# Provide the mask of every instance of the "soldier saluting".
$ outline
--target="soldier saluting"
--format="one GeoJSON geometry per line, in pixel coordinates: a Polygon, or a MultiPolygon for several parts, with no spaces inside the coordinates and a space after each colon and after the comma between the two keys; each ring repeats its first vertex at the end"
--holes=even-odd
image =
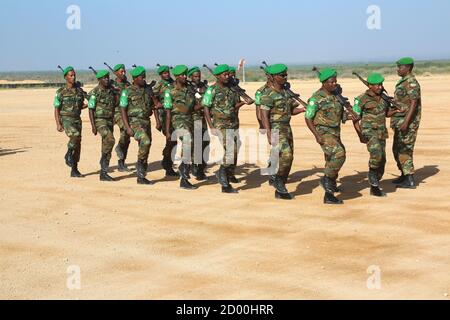
{"type": "Polygon", "coordinates": [[[58,132],[66,131],[65,132],[69,139],[67,147],[68,149],[64,159],[67,166],[71,167],[71,177],[79,178],[84,176],[78,171],[78,163],[80,159],[82,127],[81,111],[88,106],[85,104],[86,94],[81,88],[76,81],[76,72],[72,66],[69,66],[62,70],[67,84],[63,87],[58,89],[55,96],[53,105],[54,107],[54,116],[58,132]]]}

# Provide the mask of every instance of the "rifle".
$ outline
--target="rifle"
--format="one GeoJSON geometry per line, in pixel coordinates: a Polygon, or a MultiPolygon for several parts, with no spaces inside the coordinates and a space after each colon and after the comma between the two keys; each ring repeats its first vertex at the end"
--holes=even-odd
{"type": "MultiPolygon", "coordinates": [[[[336,90],[331,93],[336,97],[336,98],[341,105],[343,109],[342,119],[342,123],[345,124],[348,119],[348,114],[346,113],[351,111],[347,111],[347,107],[350,105],[349,100],[348,98],[342,95],[343,91],[342,87],[338,83],[337,86],[336,90]]],[[[315,71],[320,78],[320,70],[316,67],[314,66],[312,70],[314,73],[315,71]]]]}
{"type": "MultiPolygon", "coordinates": [[[[75,83],[75,87],[77,87],[81,89],[86,96],[87,94],[87,92],[82,89],[83,85],[80,81],[76,81],[75,83]]],[[[59,65],[56,67],[61,70],[64,74],[64,69],[59,65]]]]}
{"type": "MultiPolygon", "coordinates": [[[[247,94],[245,89],[241,88],[239,85],[239,79],[232,77],[229,81],[227,85],[230,89],[244,99],[245,103],[249,105],[254,103],[255,101],[247,94]]],[[[210,68],[205,64],[203,64],[203,67],[207,68],[212,75],[214,75],[214,74],[211,68],[210,68]]],[[[218,63],[214,64],[217,65],[217,64],[218,63]]]]}
{"type": "MultiPolygon", "coordinates": [[[[386,90],[383,85],[383,90],[381,94],[381,98],[386,102],[387,102],[390,107],[391,105],[396,106],[395,102],[393,97],[389,96],[386,90]]],[[[369,87],[369,83],[364,79],[356,72],[352,72],[352,74],[356,76],[362,83],[368,87],[369,87]]]]}
{"type": "MultiPolygon", "coordinates": [[[[291,86],[289,82],[286,82],[283,87],[284,90],[288,93],[290,97],[298,102],[305,107],[307,107],[308,104],[300,98],[300,94],[295,93],[291,90],[291,86]]],[[[262,69],[266,75],[267,76],[271,76],[264,70],[266,69],[262,66],[260,66],[260,69],[262,69]]],[[[268,64],[265,62],[267,61],[262,61],[262,64],[266,67],[268,67],[268,64]]]]}

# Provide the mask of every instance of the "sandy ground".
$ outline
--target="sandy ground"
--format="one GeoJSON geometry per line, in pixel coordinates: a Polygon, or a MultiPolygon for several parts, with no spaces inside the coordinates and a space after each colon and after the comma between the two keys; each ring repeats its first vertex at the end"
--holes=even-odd
{"type": "MultiPolygon", "coordinates": [[[[153,186],[137,186],[134,174],[111,173],[120,181],[102,184],[98,178],[100,139],[91,134],[86,111],[83,115],[84,129],[80,170],[87,175],[84,179],[72,180],[63,160],[67,138],[55,130],[52,106],[54,89],[0,91],[0,270],[0,299],[78,299],[107,298],[130,299],[369,299],[447,299],[450,288],[450,256],[449,174],[450,134],[448,110],[450,98],[450,76],[420,78],[423,90],[423,120],[416,148],[415,161],[419,186],[417,190],[395,190],[391,183],[398,173],[390,149],[392,138],[388,142],[388,163],[383,186],[389,197],[383,199],[370,198],[366,180],[368,155],[364,145],[360,144],[349,122],[343,130],[343,140],[349,154],[341,175],[343,206],[331,207],[322,204],[323,192],[318,183],[324,163],[320,148],[306,128],[303,116],[292,119],[295,141],[295,159],[288,188],[297,197],[291,202],[275,201],[273,191],[255,165],[240,165],[238,175],[243,178],[238,195],[222,195],[214,177],[194,192],[179,190],[177,180],[165,180],[159,164],[163,140],[161,135],[153,129],[154,141],[151,151],[149,177],[157,183],[153,186]],[[79,266],[81,273],[81,289],[72,291],[67,286],[70,266],[79,266]],[[381,289],[367,288],[368,270],[380,269],[381,289]]],[[[353,79],[341,79],[345,94],[352,98],[365,90],[361,83],[353,79]]],[[[307,98],[319,86],[316,82],[293,82],[293,88],[307,98]]],[[[255,128],[254,106],[241,110],[242,128],[255,128]]],[[[130,149],[128,162],[134,167],[137,147],[134,142],[130,149]]],[[[251,94],[262,84],[250,83],[245,86],[251,94]]],[[[396,78],[385,83],[388,91],[392,93],[396,78]]],[[[216,168],[210,168],[208,174],[212,176],[216,168]]],[[[116,155],[111,162],[116,165],[116,155]]]]}

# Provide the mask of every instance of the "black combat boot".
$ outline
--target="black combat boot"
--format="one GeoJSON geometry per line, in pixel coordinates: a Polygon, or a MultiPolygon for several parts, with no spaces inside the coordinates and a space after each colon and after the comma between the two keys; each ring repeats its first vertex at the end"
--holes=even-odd
{"type": "Polygon", "coordinates": [[[329,192],[325,192],[324,199],[324,204],[343,204],[343,201],[336,198],[333,194],[334,193],[329,192]]]}
{"type": "Polygon", "coordinates": [[[166,160],[163,160],[161,163],[162,166],[165,171],[166,171],[165,176],[168,177],[179,177],[179,174],[173,170],[173,164],[170,162],[166,160]]]}
{"type": "Polygon", "coordinates": [[[71,172],[70,176],[74,178],[82,178],[83,176],[78,170],[78,163],[76,162],[74,162],[71,168],[71,172]]]}
{"type": "Polygon", "coordinates": [[[376,186],[371,186],[370,193],[370,195],[377,197],[385,197],[387,196],[386,193],[381,190],[380,187],[376,186]]]}
{"type": "Polygon", "coordinates": [[[397,185],[397,188],[410,189],[416,189],[416,185],[415,182],[414,177],[411,173],[411,175],[405,175],[403,182],[397,185]]]}
{"type": "Polygon", "coordinates": [[[337,187],[337,179],[329,179],[331,180],[331,184],[330,186],[333,192],[336,193],[340,193],[341,191],[341,189],[337,187]]]}
{"type": "Polygon", "coordinates": [[[334,193],[335,192],[333,187],[333,183],[331,179],[326,176],[322,176],[320,179],[320,184],[325,191],[330,193],[334,193]]]}
{"type": "Polygon", "coordinates": [[[101,171],[100,172],[100,181],[115,181],[112,177],[108,175],[109,162],[108,155],[106,154],[102,154],[102,156],[100,160],[101,171]]]}
{"type": "Polygon", "coordinates": [[[217,171],[217,176],[219,183],[222,187],[222,192],[225,193],[238,193],[238,191],[233,188],[229,182],[226,168],[222,165],[221,165],[218,172],[217,171]]]}
{"type": "Polygon", "coordinates": [[[147,169],[148,165],[147,163],[139,159],[136,165],[137,173],[137,182],[138,184],[149,185],[153,185],[154,183],[146,178],[147,169]]]}
{"type": "Polygon", "coordinates": [[[275,194],[276,199],[291,200],[293,199],[293,197],[288,191],[283,180],[283,178],[277,175],[273,176],[272,177],[273,185],[276,189],[275,194]]]}
{"type": "Polygon", "coordinates": [[[196,178],[199,181],[204,181],[208,180],[208,178],[205,173],[205,166],[204,164],[200,164],[199,166],[198,164],[198,170],[196,178]]]}
{"type": "Polygon", "coordinates": [[[238,183],[240,182],[239,179],[236,178],[234,172],[235,168],[230,167],[230,168],[227,169],[227,173],[228,179],[230,183],[238,183]]]}
{"type": "Polygon", "coordinates": [[[68,149],[65,155],[65,162],[68,167],[72,167],[74,162],[73,157],[73,150],[69,148],[68,149]]]}
{"type": "Polygon", "coordinates": [[[401,176],[400,176],[396,179],[395,179],[391,182],[394,184],[399,184],[403,183],[405,179],[405,176],[402,172],[401,176]]]}
{"type": "Polygon", "coordinates": [[[380,176],[379,170],[375,169],[369,169],[368,177],[369,183],[371,187],[370,192],[371,195],[377,197],[384,197],[387,195],[381,189],[379,185],[379,174],[380,176]]]}
{"type": "Polygon", "coordinates": [[[125,163],[125,161],[127,154],[127,150],[123,150],[121,145],[119,144],[118,144],[115,149],[118,159],[118,171],[121,172],[130,172],[131,170],[129,169],[125,163]]]}
{"type": "Polygon", "coordinates": [[[199,173],[199,166],[201,166],[197,164],[193,164],[192,167],[192,175],[196,178],[198,177],[199,173]]]}
{"type": "Polygon", "coordinates": [[[179,167],[180,179],[180,188],[190,190],[194,190],[198,188],[190,183],[188,179],[190,178],[189,171],[190,173],[190,165],[188,165],[182,162],[179,167]]]}

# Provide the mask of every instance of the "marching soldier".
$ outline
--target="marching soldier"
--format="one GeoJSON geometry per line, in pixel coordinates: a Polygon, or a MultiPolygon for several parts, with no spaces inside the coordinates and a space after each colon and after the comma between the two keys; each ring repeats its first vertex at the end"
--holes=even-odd
{"type": "Polygon", "coordinates": [[[271,86],[271,77],[269,73],[268,72],[268,68],[265,68],[264,70],[266,74],[267,80],[265,84],[256,91],[255,96],[256,116],[259,126],[259,130],[264,129],[263,122],[262,124],[261,109],[260,110],[261,102],[261,96],[265,94],[271,86]]]}
{"type": "Polygon", "coordinates": [[[205,117],[212,134],[220,137],[221,142],[224,149],[224,158],[217,175],[222,188],[222,192],[227,193],[238,193],[230,184],[230,176],[236,179],[233,174],[237,160],[238,140],[237,131],[239,127],[238,110],[243,104],[240,100],[238,94],[234,92],[227,86],[229,79],[229,65],[222,64],[215,67],[212,74],[217,78],[217,82],[208,88],[202,100],[202,104],[204,108],[205,117]]]}
{"type": "Polygon", "coordinates": [[[54,113],[57,129],[60,133],[64,130],[69,139],[67,147],[68,149],[65,158],[66,165],[71,167],[71,177],[79,178],[84,176],[78,171],[78,163],[80,159],[81,147],[82,123],[81,117],[80,117],[82,109],[86,108],[87,106],[84,102],[86,97],[86,93],[82,89],[76,82],[76,74],[74,68],[68,65],[63,71],[63,75],[66,81],[66,85],[63,87],[57,90],[54,100],[54,113]]]}
{"type": "Polygon", "coordinates": [[[383,197],[387,195],[380,189],[379,183],[384,174],[386,161],[386,154],[385,150],[388,133],[386,125],[386,117],[391,117],[397,110],[390,109],[390,104],[381,98],[383,87],[384,77],[380,74],[374,73],[368,77],[367,81],[369,85],[369,89],[363,94],[357,97],[354,102],[353,111],[360,116],[361,121],[354,121],[354,125],[362,143],[366,144],[370,155],[369,164],[369,171],[368,178],[370,186],[370,195],[378,197],[383,197]]]}
{"type": "MultiPolygon", "coordinates": [[[[170,67],[165,65],[158,67],[157,72],[161,78],[158,82],[153,89],[155,96],[158,101],[158,105],[156,106],[159,117],[159,121],[161,126],[161,131],[166,137],[166,133],[165,131],[166,127],[165,123],[166,111],[162,107],[164,100],[164,94],[166,90],[172,88],[174,81],[170,75],[170,67]]],[[[177,145],[177,141],[166,140],[166,143],[162,153],[163,157],[161,164],[166,173],[168,177],[178,176],[180,175],[173,170],[172,149],[177,145]]]]}
{"type": "Polygon", "coordinates": [[[102,147],[100,163],[101,168],[100,175],[100,181],[115,181],[112,177],[108,175],[108,170],[111,157],[111,153],[115,143],[115,140],[113,132],[114,124],[114,116],[118,98],[114,89],[111,85],[109,74],[109,72],[105,70],[100,70],[95,74],[100,84],[92,90],[89,94],[90,97],[88,102],[89,114],[93,134],[96,135],[99,133],[102,139],[102,147]]]}
{"type": "Polygon", "coordinates": [[[271,164],[278,168],[277,172],[272,174],[271,180],[276,190],[274,196],[278,199],[292,200],[293,198],[286,188],[285,184],[288,178],[293,162],[294,147],[292,131],[290,124],[291,115],[298,115],[306,110],[303,108],[296,108],[300,105],[293,100],[290,94],[285,91],[284,86],[287,82],[288,70],[287,66],[283,64],[276,64],[268,67],[266,71],[271,77],[271,86],[264,89],[264,93],[260,97],[261,120],[263,126],[267,131],[268,142],[272,145],[272,151],[271,164]],[[276,134],[278,137],[278,141],[272,139],[276,134]],[[275,153],[277,154],[277,159],[272,158],[275,153]]]}
{"type": "MultiPolygon", "coordinates": [[[[120,130],[120,138],[118,143],[115,149],[118,159],[118,171],[123,172],[127,172],[131,171],[126,166],[125,162],[127,155],[130,142],[130,138],[127,133],[127,131],[123,123],[119,106],[117,105],[114,116],[114,124],[118,126],[120,130]]],[[[116,94],[120,97],[122,90],[127,89],[130,85],[127,79],[125,65],[123,64],[116,64],[113,69],[116,78],[113,85],[116,90],[116,94]]]]}
{"type": "MultiPolygon", "coordinates": [[[[326,163],[324,175],[321,179],[321,184],[325,190],[324,203],[329,204],[342,204],[343,202],[335,197],[334,193],[340,191],[337,187],[337,179],[340,171],[346,159],[346,151],[340,137],[341,129],[341,120],[344,112],[344,108],[336,97],[335,93],[338,88],[337,79],[337,72],[333,69],[323,69],[319,77],[322,87],[312,95],[308,102],[307,110],[305,115],[306,123],[308,127],[315,137],[317,142],[321,147],[324,153],[326,163]]],[[[356,121],[359,117],[351,110],[351,106],[348,102],[345,108],[356,121]]]]}
{"type": "Polygon", "coordinates": [[[152,107],[152,100],[147,89],[145,67],[139,66],[130,71],[134,82],[129,88],[123,90],[120,99],[121,114],[123,122],[129,136],[135,138],[139,146],[137,166],[137,183],[147,185],[154,184],[150,180],[146,179],[148,164],[148,158],[152,140],[150,118],[153,112],[152,107]]]}
{"type": "Polygon", "coordinates": [[[198,189],[189,182],[191,165],[193,157],[194,135],[193,111],[201,109],[201,105],[197,99],[201,98],[200,94],[187,84],[188,67],[184,65],[179,65],[174,68],[172,73],[175,77],[174,86],[166,90],[164,97],[164,108],[166,111],[166,126],[165,131],[167,140],[172,139],[172,130],[175,130],[176,136],[181,138],[183,144],[182,149],[182,162],[179,167],[180,179],[180,188],[192,190],[193,189],[198,189]]]}
{"type": "Polygon", "coordinates": [[[393,181],[399,188],[415,189],[413,154],[416,140],[421,118],[421,87],[413,73],[414,59],[407,57],[397,61],[397,73],[401,78],[396,86],[394,99],[395,105],[400,107],[400,112],[395,114],[391,119],[391,127],[394,131],[393,152],[398,167],[401,172],[401,176],[397,179],[393,181]]]}
{"type": "MultiPolygon", "coordinates": [[[[203,107],[198,110],[193,112],[194,132],[201,129],[202,145],[201,151],[202,159],[202,164],[193,163],[192,172],[198,181],[203,181],[208,179],[205,173],[206,166],[209,158],[209,151],[208,147],[210,142],[209,140],[207,124],[204,115],[203,107]]],[[[202,98],[207,89],[207,83],[201,80],[201,71],[199,67],[194,67],[188,70],[188,77],[190,77],[190,82],[194,89],[199,93],[202,98]]]]}

